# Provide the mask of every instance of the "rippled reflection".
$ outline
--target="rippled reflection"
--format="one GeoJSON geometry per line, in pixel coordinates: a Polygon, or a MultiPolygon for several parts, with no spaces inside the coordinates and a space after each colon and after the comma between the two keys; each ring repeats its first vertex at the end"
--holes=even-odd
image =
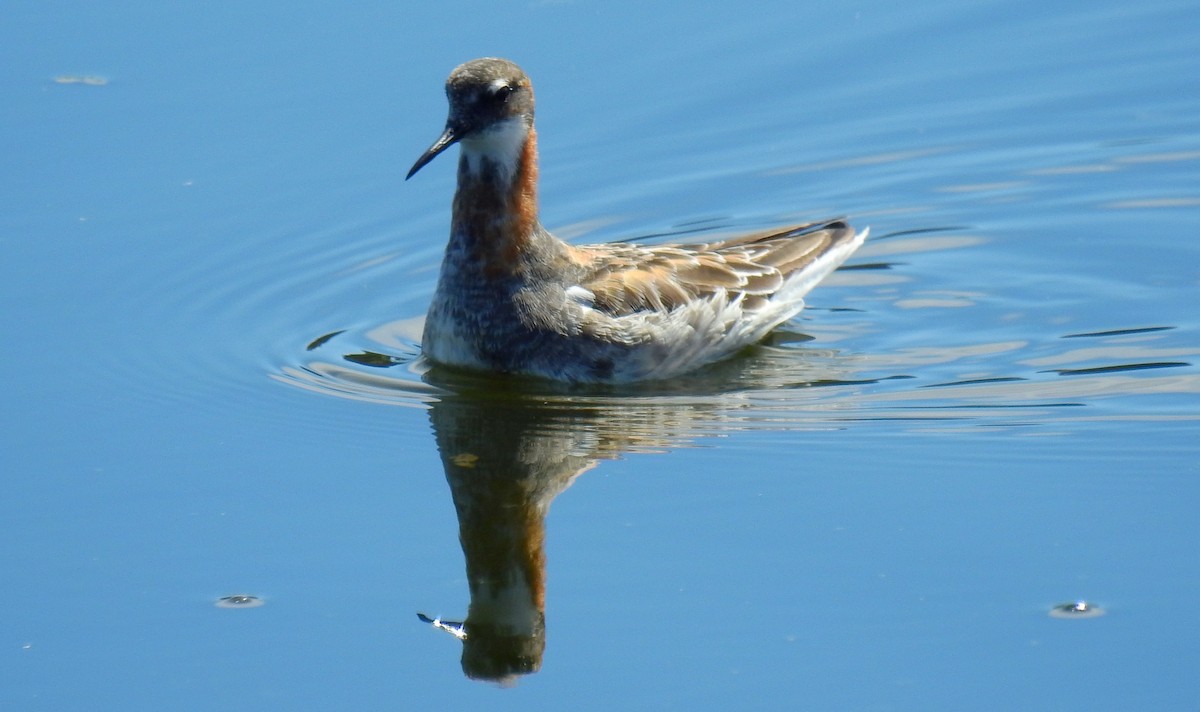
{"type": "MultiPolygon", "coordinates": [[[[1019,417],[1023,426],[1102,418],[1117,420],[1153,417],[1190,420],[1200,417],[1185,402],[1143,401],[1146,396],[1181,396],[1191,399],[1200,394],[1200,349],[1172,336],[1174,327],[1154,325],[1062,334],[1052,339],[973,340],[970,332],[955,334],[961,341],[924,345],[894,338],[889,348],[857,352],[835,348],[841,342],[870,337],[871,325],[865,320],[823,324],[819,339],[784,328],[747,354],[674,381],[625,386],[577,387],[517,379],[443,372],[422,359],[413,331],[419,332],[419,319],[374,327],[364,339],[338,331],[312,340],[307,362],[283,366],[271,377],[297,387],[346,398],[384,404],[427,407],[464,390],[523,393],[558,406],[605,408],[644,399],[677,410],[699,409],[708,413],[706,432],[723,433],[736,430],[845,427],[866,421],[969,420],[986,427],[1019,417]],[[1127,399],[1125,408],[1092,409],[1113,398],[1127,399]]],[[[900,297],[892,302],[896,309],[940,310],[935,304],[915,306],[900,297]]]]}

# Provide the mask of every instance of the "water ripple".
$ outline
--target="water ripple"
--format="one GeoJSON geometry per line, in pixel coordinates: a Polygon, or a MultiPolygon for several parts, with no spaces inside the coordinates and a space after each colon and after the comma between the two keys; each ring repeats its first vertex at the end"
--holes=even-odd
{"type": "MultiPolygon", "coordinates": [[[[805,317],[742,356],[670,382],[598,387],[570,387],[533,380],[466,374],[431,365],[419,353],[420,318],[336,330],[306,340],[306,348],[271,374],[277,381],[317,393],[381,404],[426,408],[456,393],[490,394],[550,408],[599,409],[622,422],[646,410],[689,426],[672,430],[671,440],[745,429],[843,428],[866,422],[941,422],[952,420],[987,427],[1009,425],[1032,426],[1104,419],[1117,421],[1150,417],[1186,420],[1199,417],[1186,407],[1102,407],[1104,401],[1159,395],[1200,395],[1200,373],[1190,372],[1200,348],[1157,345],[1178,331],[1170,326],[1134,326],[1060,335],[1059,342],[1086,337],[1100,343],[1088,348],[1047,349],[1054,341],[1022,339],[952,344],[906,346],[902,338],[882,339],[886,347],[868,353],[834,346],[887,328],[885,310],[824,306],[805,312],[805,317]]],[[[870,271],[847,269],[838,273],[836,296],[844,298],[858,291],[888,289],[870,279],[870,271]]],[[[891,310],[911,309],[911,297],[902,293],[888,296],[891,310]]],[[[978,240],[942,240],[942,245],[970,246],[978,240]]],[[[878,251],[903,255],[897,240],[878,251]]],[[[909,251],[918,252],[929,247],[914,238],[909,251]]]]}

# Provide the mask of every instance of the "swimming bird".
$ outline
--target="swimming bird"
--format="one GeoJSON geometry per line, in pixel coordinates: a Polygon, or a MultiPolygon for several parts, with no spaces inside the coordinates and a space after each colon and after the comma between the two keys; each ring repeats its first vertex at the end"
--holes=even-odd
{"type": "Polygon", "coordinates": [[[842,220],[806,224],[701,244],[645,245],[618,243],[572,246],[544,229],[538,213],[538,160],[534,119],[534,93],[529,77],[513,61],[483,57],[455,67],[445,85],[450,110],[443,134],[415,161],[406,180],[456,142],[461,147],[448,243],[422,337],[422,352],[433,362],[467,369],[534,376],[574,383],[617,383],[670,378],[727,357],[760,338],[804,309],[803,296],[861,246],[868,230],[857,233],[842,220]]]}

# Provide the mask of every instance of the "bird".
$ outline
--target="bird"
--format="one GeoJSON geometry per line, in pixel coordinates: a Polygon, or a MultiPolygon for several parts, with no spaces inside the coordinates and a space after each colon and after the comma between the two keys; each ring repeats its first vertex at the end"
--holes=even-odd
{"type": "Polygon", "coordinates": [[[575,246],[555,237],[539,222],[538,161],[534,93],[530,78],[516,63],[487,56],[456,66],[444,85],[450,110],[443,132],[413,164],[405,181],[455,143],[460,147],[448,242],[422,333],[421,352],[433,363],[471,371],[534,377],[572,384],[617,384],[674,378],[733,355],[802,311],[806,294],[862,245],[870,230],[856,231],[841,219],[797,225],[705,243],[641,245],[629,241],[575,246]]]}

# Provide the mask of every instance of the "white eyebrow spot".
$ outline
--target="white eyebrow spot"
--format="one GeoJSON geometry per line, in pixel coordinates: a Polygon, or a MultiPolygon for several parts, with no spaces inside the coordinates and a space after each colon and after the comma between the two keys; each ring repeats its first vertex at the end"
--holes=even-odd
{"type": "Polygon", "coordinates": [[[489,88],[494,92],[495,92],[509,85],[507,80],[500,78],[490,81],[489,88]]]}

